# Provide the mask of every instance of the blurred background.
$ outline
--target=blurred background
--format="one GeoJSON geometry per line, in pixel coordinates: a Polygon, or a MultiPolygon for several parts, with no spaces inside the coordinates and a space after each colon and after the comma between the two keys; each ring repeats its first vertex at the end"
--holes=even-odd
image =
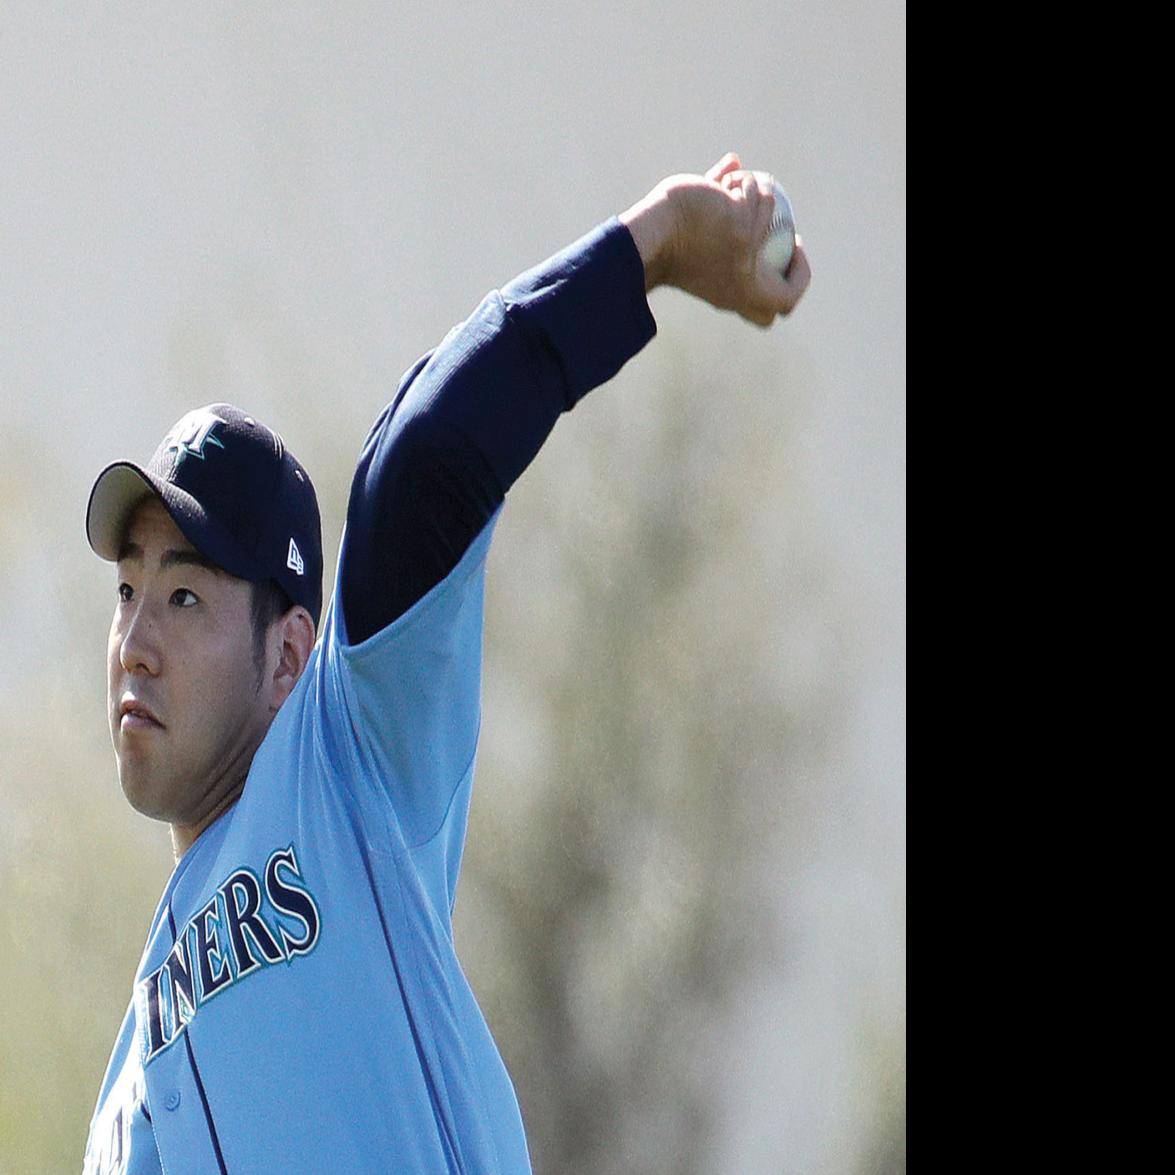
{"type": "Polygon", "coordinates": [[[119,791],[105,720],[104,654],[115,580],[84,543],[83,512],[91,480],[111,458],[145,457],[185,409],[227,398],[275,426],[315,476],[323,509],[330,587],[351,470],[367,428],[405,368],[493,288],[637,199],[667,173],[704,170],[728,149],[780,177],[791,197],[816,276],[794,317],[765,333],[669,290],[651,296],[659,338],[565,420],[510,498],[489,559],[484,736],[457,918],[458,947],[517,1085],[537,1173],[892,1172],[905,1170],[905,17],[901,0],[753,0],[723,8],[693,0],[551,7],[506,0],[457,6],[373,2],[35,3],[0,1],[0,322],[0,600],[6,637],[0,692],[0,1172],[78,1171],[88,1122],[154,907],[172,866],[167,829],[133,813],[119,791]]]}

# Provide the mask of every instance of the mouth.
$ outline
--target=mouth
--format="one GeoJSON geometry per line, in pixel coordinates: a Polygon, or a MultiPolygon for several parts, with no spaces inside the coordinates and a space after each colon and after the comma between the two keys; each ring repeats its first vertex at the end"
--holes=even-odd
{"type": "Polygon", "coordinates": [[[123,698],[119,710],[120,728],[123,732],[155,730],[166,729],[153,710],[140,700],[129,696],[123,698]]]}

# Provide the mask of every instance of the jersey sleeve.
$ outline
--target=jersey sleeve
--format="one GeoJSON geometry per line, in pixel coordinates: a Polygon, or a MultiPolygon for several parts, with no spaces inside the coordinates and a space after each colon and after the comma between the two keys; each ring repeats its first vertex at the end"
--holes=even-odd
{"type": "MultiPolygon", "coordinates": [[[[357,786],[382,788],[393,808],[407,844],[423,845],[441,828],[456,790],[471,770],[479,732],[484,590],[486,557],[497,518],[494,514],[446,577],[392,622],[359,644],[350,642],[338,586],[327,616],[317,665],[320,721],[332,757],[350,765],[347,775],[357,786]]],[[[345,559],[350,536],[345,532],[340,557],[345,559]]]]}
{"type": "Polygon", "coordinates": [[[588,391],[607,380],[653,337],[656,328],[645,297],[643,264],[627,229],[615,218],[484,299],[474,312],[404,376],[395,397],[376,421],[364,445],[352,484],[347,520],[350,545],[340,569],[341,601],[352,641],[364,640],[405,611],[448,574],[503,500],[507,491],[540,449],[561,413],[569,411],[588,391]]]}
{"type": "Polygon", "coordinates": [[[422,843],[438,831],[454,796],[471,769],[479,729],[485,560],[505,494],[538,451],[559,416],[615,372],[656,333],[645,296],[643,266],[628,230],[614,219],[484,299],[475,312],[408,372],[366,440],[353,482],[336,588],[324,636],[321,671],[360,753],[359,774],[383,780],[409,843],[422,843]]]}

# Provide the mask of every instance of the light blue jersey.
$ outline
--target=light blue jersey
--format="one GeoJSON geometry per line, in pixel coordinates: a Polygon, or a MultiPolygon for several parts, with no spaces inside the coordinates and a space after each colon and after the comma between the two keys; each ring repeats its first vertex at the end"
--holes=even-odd
{"type": "Polygon", "coordinates": [[[321,638],[296,689],[280,710],[253,761],[241,800],[201,835],[178,864],[159,903],[94,1115],[85,1160],[86,1173],[229,1172],[491,1172],[510,1175],[530,1170],[516,1094],[454,952],[451,913],[466,828],[479,723],[484,570],[496,513],[450,574],[393,623],[359,645],[349,645],[337,588],[321,638]]]}

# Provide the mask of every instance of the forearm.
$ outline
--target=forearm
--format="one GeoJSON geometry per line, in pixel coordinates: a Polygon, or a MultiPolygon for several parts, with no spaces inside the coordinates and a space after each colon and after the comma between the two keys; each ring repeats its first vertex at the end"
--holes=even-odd
{"type": "Polygon", "coordinates": [[[607,380],[654,335],[656,328],[644,297],[645,270],[633,237],[613,220],[493,294],[430,355],[406,375],[395,398],[372,428],[358,464],[349,503],[347,557],[340,571],[346,621],[352,643],[364,639],[400,615],[452,569],[546,440],[558,418],[594,387],[607,380]]]}

